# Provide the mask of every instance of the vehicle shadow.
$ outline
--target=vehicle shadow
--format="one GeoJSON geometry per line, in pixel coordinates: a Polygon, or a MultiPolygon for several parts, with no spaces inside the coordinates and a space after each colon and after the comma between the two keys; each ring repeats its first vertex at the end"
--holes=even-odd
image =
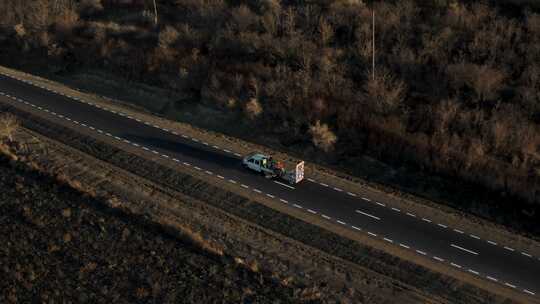
{"type": "Polygon", "coordinates": [[[126,139],[152,149],[160,150],[171,157],[175,157],[183,161],[191,161],[195,160],[211,162],[213,167],[220,167],[227,170],[233,170],[244,173],[256,174],[255,172],[246,169],[242,166],[241,159],[223,151],[218,150],[212,147],[198,143],[188,144],[179,139],[178,141],[165,139],[154,137],[148,137],[126,133],[122,136],[126,139]]]}

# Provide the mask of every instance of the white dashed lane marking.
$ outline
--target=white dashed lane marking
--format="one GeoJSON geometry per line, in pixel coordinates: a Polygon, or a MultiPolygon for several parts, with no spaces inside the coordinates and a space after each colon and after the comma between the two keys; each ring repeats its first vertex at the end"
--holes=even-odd
{"type": "Polygon", "coordinates": [[[486,278],[492,281],[497,282],[498,282],[498,279],[495,278],[490,276],[486,276],[486,278]]]}
{"type": "Polygon", "coordinates": [[[429,223],[433,222],[431,220],[424,218],[422,218],[422,221],[424,221],[429,223]]]}
{"type": "Polygon", "coordinates": [[[346,223],[340,220],[337,220],[338,223],[342,225],[346,225],[346,223]]]}
{"type": "Polygon", "coordinates": [[[487,242],[492,245],[495,245],[496,247],[497,243],[489,240],[488,240],[487,242]]]}
{"type": "Polygon", "coordinates": [[[439,226],[443,228],[446,228],[449,227],[443,224],[436,224],[439,226]]]}
{"type": "Polygon", "coordinates": [[[296,188],[291,186],[278,181],[274,181],[274,183],[275,183],[293,190],[296,188]]]}
{"type": "Polygon", "coordinates": [[[469,249],[464,248],[460,246],[453,244],[451,244],[451,247],[455,248],[460,250],[474,255],[478,255],[478,253],[469,249]]]}
{"type": "Polygon", "coordinates": [[[386,242],[393,243],[393,240],[389,239],[385,237],[382,239],[386,241],[386,242]]]}
{"type": "Polygon", "coordinates": [[[313,214],[317,214],[317,212],[311,209],[307,209],[307,211],[313,214]]]}
{"type": "Polygon", "coordinates": [[[365,216],[372,218],[376,220],[380,220],[380,218],[371,214],[363,212],[364,211],[356,210],[356,212],[365,216]]]}
{"type": "Polygon", "coordinates": [[[480,273],[474,270],[470,269],[467,271],[476,275],[480,275],[478,274],[480,273]]]}
{"type": "Polygon", "coordinates": [[[368,235],[375,237],[377,237],[377,234],[371,232],[367,232],[368,235]]]}
{"type": "Polygon", "coordinates": [[[444,262],[444,259],[441,258],[436,256],[433,256],[434,259],[441,262],[444,262]]]}

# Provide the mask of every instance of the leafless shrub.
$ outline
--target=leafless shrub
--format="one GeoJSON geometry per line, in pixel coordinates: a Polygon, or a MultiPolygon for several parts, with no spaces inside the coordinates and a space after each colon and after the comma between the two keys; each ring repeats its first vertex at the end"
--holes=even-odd
{"type": "Polygon", "coordinates": [[[327,124],[322,124],[318,120],[314,125],[310,126],[309,131],[312,136],[312,141],[315,146],[321,149],[326,152],[332,151],[337,140],[337,136],[330,130],[327,124]]]}
{"type": "Polygon", "coordinates": [[[79,19],[79,15],[73,10],[66,10],[56,18],[55,29],[56,34],[58,35],[60,39],[65,39],[70,36],[79,19]]]}
{"type": "Polygon", "coordinates": [[[15,116],[12,115],[8,113],[3,113],[5,114],[0,115],[0,138],[3,139],[7,138],[8,142],[13,142],[13,135],[19,127],[19,123],[15,116]]]}
{"type": "Polygon", "coordinates": [[[101,0],[82,0],[79,5],[79,13],[82,15],[90,16],[98,13],[102,11],[103,11],[104,8],[101,2],[101,0]]]}
{"type": "Polygon", "coordinates": [[[247,116],[252,120],[253,120],[262,114],[263,110],[262,107],[259,102],[256,98],[253,98],[245,104],[245,106],[244,110],[247,116]]]}
{"type": "Polygon", "coordinates": [[[368,76],[368,80],[364,87],[364,89],[368,98],[369,107],[379,114],[386,114],[391,112],[398,108],[403,100],[405,92],[405,83],[388,72],[386,71],[376,71],[375,77],[368,76]]]}
{"type": "Polygon", "coordinates": [[[252,25],[256,22],[258,17],[250,10],[248,6],[244,5],[240,5],[239,7],[233,9],[232,12],[232,18],[234,22],[237,26],[240,31],[245,31],[252,25]]]}
{"type": "Polygon", "coordinates": [[[327,20],[321,19],[319,23],[319,27],[320,41],[322,46],[326,46],[330,41],[332,38],[334,34],[334,30],[331,24],[326,21],[327,20]]]}
{"type": "Polygon", "coordinates": [[[178,31],[173,27],[169,26],[166,26],[159,34],[159,43],[160,47],[168,47],[175,43],[178,39],[179,35],[178,31]]]}
{"type": "Polygon", "coordinates": [[[17,37],[22,38],[26,35],[26,30],[23,24],[19,23],[14,26],[14,30],[17,36],[17,37]]]}

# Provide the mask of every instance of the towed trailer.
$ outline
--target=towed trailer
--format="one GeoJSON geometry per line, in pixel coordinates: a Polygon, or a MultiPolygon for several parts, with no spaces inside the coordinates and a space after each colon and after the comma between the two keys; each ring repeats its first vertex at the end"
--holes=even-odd
{"type": "Polygon", "coordinates": [[[261,153],[254,152],[247,155],[243,158],[242,163],[243,166],[254,171],[262,174],[268,178],[278,178],[283,180],[291,184],[296,184],[303,180],[304,176],[304,161],[301,161],[296,164],[294,169],[286,169],[283,163],[274,159],[270,156],[265,155],[261,153]]]}

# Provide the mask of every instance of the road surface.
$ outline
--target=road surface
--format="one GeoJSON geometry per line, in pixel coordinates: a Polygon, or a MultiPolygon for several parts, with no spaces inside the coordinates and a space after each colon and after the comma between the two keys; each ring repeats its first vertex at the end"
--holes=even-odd
{"type": "Polygon", "coordinates": [[[321,183],[306,176],[306,180],[293,186],[256,175],[242,168],[240,164],[240,155],[226,148],[213,146],[198,139],[179,134],[131,117],[126,114],[118,113],[70,96],[66,96],[26,81],[19,80],[6,75],[0,75],[0,101],[25,107],[33,111],[43,111],[53,120],[64,120],[92,131],[132,145],[144,151],[227,181],[232,184],[252,191],[258,194],[313,214],[353,230],[395,245],[440,263],[444,263],[462,271],[536,297],[540,296],[540,261],[538,257],[489,240],[480,238],[457,227],[447,227],[428,218],[423,218],[409,212],[387,206],[384,200],[375,200],[367,190],[353,193],[321,183]]]}

